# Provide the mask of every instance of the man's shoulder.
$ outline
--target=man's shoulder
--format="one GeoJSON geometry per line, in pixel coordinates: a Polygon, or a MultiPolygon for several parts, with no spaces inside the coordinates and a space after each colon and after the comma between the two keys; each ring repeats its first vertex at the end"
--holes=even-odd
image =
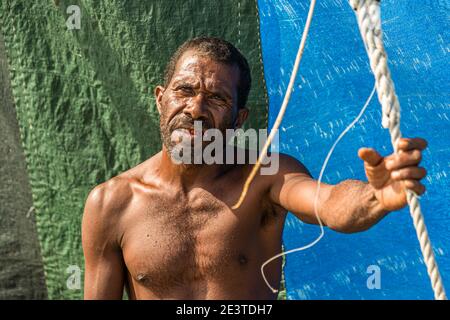
{"type": "Polygon", "coordinates": [[[151,158],[120,174],[98,185],[91,190],[87,199],[87,203],[94,205],[100,209],[106,210],[114,208],[116,210],[123,208],[130,200],[133,194],[133,185],[142,180],[148,167],[152,165],[158,155],[156,155],[151,158]]]}
{"type": "MultiPolygon", "coordinates": [[[[267,154],[271,161],[278,161],[277,169],[279,169],[274,172],[273,176],[283,175],[291,173],[302,173],[311,176],[310,172],[308,170],[304,164],[299,160],[294,157],[284,153],[270,152],[267,154]]],[[[271,163],[266,164],[261,167],[267,166],[271,166],[271,163]]]]}
{"type": "Polygon", "coordinates": [[[99,242],[102,243],[111,241],[115,244],[119,244],[120,240],[121,228],[119,222],[126,209],[132,197],[129,182],[125,179],[121,177],[115,177],[92,189],[87,198],[84,210],[82,226],[83,241],[99,242]]]}
{"type": "Polygon", "coordinates": [[[121,211],[126,207],[132,197],[131,180],[129,177],[120,175],[112,178],[105,182],[98,185],[91,190],[86,201],[86,207],[93,211],[105,214],[109,214],[121,211]]]}
{"type": "Polygon", "coordinates": [[[287,154],[281,153],[279,153],[280,169],[280,171],[288,171],[298,173],[304,173],[310,175],[309,171],[308,170],[304,164],[299,160],[294,157],[287,154]]]}

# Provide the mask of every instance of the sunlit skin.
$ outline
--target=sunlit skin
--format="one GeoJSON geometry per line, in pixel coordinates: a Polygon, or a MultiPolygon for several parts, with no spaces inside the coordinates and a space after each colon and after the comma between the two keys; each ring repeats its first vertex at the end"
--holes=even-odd
{"type": "MultiPolygon", "coordinates": [[[[192,129],[194,120],[202,121],[207,128],[240,128],[250,112],[245,108],[238,109],[237,92],[239,69],[235,66],[224,65],[192,50],[182,54],[168,87],[156,86],[155,97],[160,115],[163,140],[162,150],[141,164],[94,188],[87,198],[82,225],[82,236],[85,259],[84,299],[122,299],[124,287],[130,299],[273,299],[277,296],[265,284],[260,272],[261,264],[281,251],[282,232],[288,210],[305,223],[318,224],[313,207],[317,183],[299,161],[281,153],[278,174],[256,176],[242,206],[235,210],[230,209],[238,199],[244,183],[251,169],[252,165],[175,165],[170,158],[170,133],[178,128],[192,129]]],[[[391,212],[406,206],[406,187],[420,195],[426,191],[420,180],[426,176],[425,169],[418,166],[427,143],[419,138],[399,140],[399,154],[383,157],[373,149],[361,148],[357,154],[363,161],[368,181],[346,180],[336,185],[322,184],[318,204],[318,212],[324,224],[335,231],[349,233],[365,231],[391,212]]],[[[281,276],[281,258],[265,267],[266,277],[272,287],[278,288],[281,276]]]]}

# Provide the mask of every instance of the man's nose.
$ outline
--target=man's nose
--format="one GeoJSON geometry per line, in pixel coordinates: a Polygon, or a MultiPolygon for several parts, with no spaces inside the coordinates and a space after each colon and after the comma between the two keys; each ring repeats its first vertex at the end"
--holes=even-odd
{"type": "Polygon", "coordinates": [[[202,120],[206,118],[207,117],[206,112],[207,106],[207,102],[205,96],[201,93],[191,98],[189,102],[186,106],[184,110],[184,113],[191,116],[192,119],[197,120],[202,120]]]}

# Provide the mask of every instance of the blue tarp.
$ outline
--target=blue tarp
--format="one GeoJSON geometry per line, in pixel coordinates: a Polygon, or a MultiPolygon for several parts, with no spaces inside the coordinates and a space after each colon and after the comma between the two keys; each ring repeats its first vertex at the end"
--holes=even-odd
{"type": "MultiPolygon", "coordinates": [[[[449,52],[449,15],[450,1],[386,1],[382,2],[382,18],[389,63],[401,105],[401,129],[405,137],[421,136],[429,141],[429,148],[424,154],[423,166],[429,171],[424,182],[428,190],[421,199],[422,208],[444,282],[450,289],[450,221],[449,216],[450,198],[446,192],[450,189],[450,159],[449,52]]],[[[341,132],[356,117],[373,88],[374,82],[353,12],[347,2],[342,0],[320,0],[317,4],[306,48],[290,104],[280,131],[280,150],[302,161],[316,179],[328,151],[341,132]]],[[[349,235],[340,234],[327,229],[321,242],[310,249],[287,256],[285,273],[288,299],[433,299],[433,294],[408,208],[393,213],[367,232],[349,235]],[[372,275],[370,265],[380,269],[381,289],[368,289],[367,280],[372,275]]],[[[289,79],[308,11],[309,0],[258,0],[259,7],[264,68],[269,98],[269,122],[271,127],[280,108],[289,79]]],[[[381,108],[375,96],[362,118],[337,147],[325,172],[324,182],[335,184],[346,179],[365,179],[362,161],[356,156],[359,147],[374,147],[386,156],[392,152],[388,130],[381,128],[381,108]]],[[[318,227],[304,224],[290,214],[283,237],[286,250],[305,245],[315,239],[320,231],[318,227]]]]}

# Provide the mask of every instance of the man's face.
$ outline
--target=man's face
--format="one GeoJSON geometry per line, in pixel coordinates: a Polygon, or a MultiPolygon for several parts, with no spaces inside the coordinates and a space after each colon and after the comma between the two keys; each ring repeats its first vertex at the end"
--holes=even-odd
{"type": "Polygon", "coordinates": [[[172,140],[172,134],[176,131],[186,135],[194,136],[194,121],[201,121],[203,131],[213,128],[219,129],[225,136],[225,130],[239,125],[237,101],[237,86],[239,79],[239,70],[237,66],[230,66],[215,61],[194,51],[190,50],[184,53],[178,61],[172,79],[166,88],[158,87],[155,91],[160,117],[160,127],[163,143],[167,150],[171,151],[177,142],[172,140]]]}

